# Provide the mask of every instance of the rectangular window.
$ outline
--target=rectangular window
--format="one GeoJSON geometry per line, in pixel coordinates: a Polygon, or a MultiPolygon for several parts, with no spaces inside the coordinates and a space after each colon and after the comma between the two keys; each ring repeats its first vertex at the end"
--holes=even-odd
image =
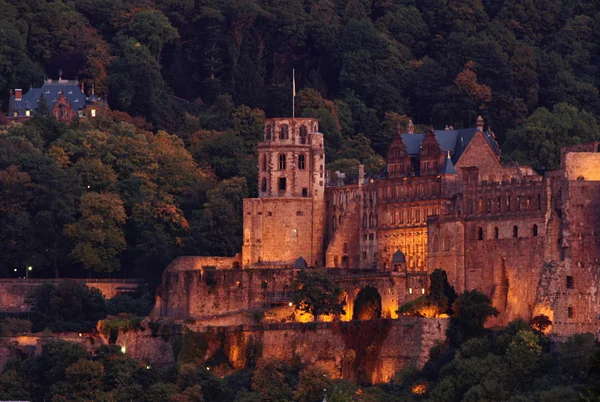
{"type": "Polygon", "coordinates": [[[306,188],[302,188],[302,197],[308,197],[308,189],[306,188]]]}
{"type": "Polygon", "coordinates": [[[566,283],[567,289],[574,289],[574,281],[572,276],[567,276],[566,279],[566,283]]]}
{"type": "Polygon", "coordinates": [[[568,318],[573,318],[573,309],[572,307],[568,307],[568,318]]]}
{"type": "Polygon", "coordinates": [[[95,109],[91,109],[90,114],[91,112],[91,117],[95,117],[96,115],[96,111],[95,109]]]}
{"type": "Polygon", "coordinates": [[[281,191],[286,191],[286,178],[279,178],[278,186],[278,190],[281,191]]]}

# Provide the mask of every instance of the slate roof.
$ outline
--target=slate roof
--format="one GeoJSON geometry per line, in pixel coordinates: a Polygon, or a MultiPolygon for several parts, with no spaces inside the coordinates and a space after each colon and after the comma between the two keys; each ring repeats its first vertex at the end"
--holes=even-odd
{"type": "Polygon", "coordinates": [[[77,81],[69,80],[52,81],[46,80],[41,88],[32,88],[22,95],[21,101],[16,101],[14,93],[9,100],[9,109],[12,111],[18,111],[20,116],[24,116],[27,108],[35,110],[39,101],[40,94],[43,94],[50,109],[53,108],[60,95],[61,91],[64,92],[65,97],[75,111],[85,108],[86,102],[93,101],[97,101],[97,98],[93,99],[89,98],[81,91],[81,87],[77,81]]]}
{"type": "Polygon", "coordinates": [[[392,263],[405,263],[405,256],[401,250],[399,249],[393,254],[392,259],[392,263]]]}
{"type": "MultiPolygon", "coordinates": [[[[478,129],[474,127],[472,128],[449,130],[434,130],[435,137],[439,143],[442,152],[446,153],[450,152],[450,158],[444,166],[444,169],[447,169],[446,174],[456,173],[454,166],[458,161],[466,148],[475,135],[478,129]]],[[[412,157],[419,157],[421,144],[425,138],[425,133],[419,133],[411,134],[405,133],[401,135],[402,140],[406,147],[408,154],[412,157]]],[[[500,150],[493,136],[490,132],[483,132],[483,135],[493,151],[500,156],[500,150]]],[[[378,179],[385,179],[388,177],[387,166],[386,166],[378,179]]]]}
{"type": "Polygon", "coordinates": [[[440,170],[440,174],[457,174],[457,172],[451,159],[449,155],[448,157],[445,158],[444,163],[440,170]]]}

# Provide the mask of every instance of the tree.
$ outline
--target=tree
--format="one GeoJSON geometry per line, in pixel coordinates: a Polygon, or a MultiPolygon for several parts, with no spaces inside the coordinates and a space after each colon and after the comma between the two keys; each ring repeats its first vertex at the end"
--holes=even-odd
{"type": "Polygon", "coordinates": [[[491,301],[488,296],[476,290],[471,290],[459,295],[452,305],[452,309],[454,314],[451,320],[451,324],[448,330],[451,341],[459,344],[463,341],[474,336],[480,335],[483,331],[485,322],[491,317],[497,317],[499,312],[495,307],[491,305],[491,301]]]}
{"type": "Polygon", "coordinates": [[[79,210],[81,215],[78,221],[65,227],[65,234],[73,240],[74,247],[70,254],[74,261],[81,263],[85,269],[101,272],[111,272],[120,269],[120,263],[117,257],[127,246],[121,226],[126,222],[126,214],[121,199],[117,194],[109,193],[101,194],[90,192],[82,196],[79,210]]]}
{"type": "Polygon", "coordinates": [[[51,386],[52,402],[75,401],[90,402],[98,400],[102,397],[104,370],[101,363],[85,359],[81,359],[65,369],[65,379],[56,383],[51,386]]]}
{"type": "Polygon", "coordinates": [[[268,359],[264,358],[259,360],[252,379],[252,390],[259,393],[262,397],[262,401],[269,402],[281,402],[292,399],[292,391],[289,385],[286,381],[286,366],[280,361],[273,359],[268,359]]]}
{"type": "Polygon", "coordinates": [[[318,366],[309,366],[300,372],[299,377],[299,383],[294,394],[294,400],[301,402],[321,402],[324,395],[329,389],[332,384],[327,371],[318,366]]]}
{"type": "Polygon", "coordinates": [[[588,111],[580,110],[573,106],[565,103],[561,103],[554,106],[552,111],[545,108],[539,108],[519,127],[507,133],[507,139],[503,146],[509,157],[523,164],[528,163],[537,170],[541,172],[558,168],[560,160],[560,147],[564,146],[597,141],[600,137],[598,124],[595,117],[588,111]]]}
{"type": "Polygon", "coordinates": [[[346,305],[341,289],[322,271],[310,270],[301,270],[291,287],[295,292],[293,298],[296,309],[300,310],[304,314],[311,314],[316,321],[320,315],[332,315],[345,314],[344,306],[346,305]]]}
{"type": "Polygon", "coordinates": [[[39,100],[38,101],[37,106],[35,109],[35,115],[44,117],[46,116],[50,116],[51,114],[51,110],[48,104],[44,95],[45,94],[40,94],[39,100]]]}
{"type": "Polygon", "coordinates": [[[89,288],[83,283],[73,280],[65,280],[56,285],[49,283],[45,283],[41,286],[34,289],[27,297],[26,301],[31,307],[31,316],[33,324],[33,331],[36,332],[48,328],[53,331],[62,332],[68,331],[77,332],[89,332],[95,327],[98,320],[103,319],[106,315],[106,306],[104,298],[100,291],[95,288],[89,288]]]}

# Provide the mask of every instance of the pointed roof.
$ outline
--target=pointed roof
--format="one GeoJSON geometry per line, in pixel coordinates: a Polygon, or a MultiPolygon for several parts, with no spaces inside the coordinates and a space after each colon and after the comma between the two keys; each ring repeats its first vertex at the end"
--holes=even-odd
{"type": "Polygon", "coordinates": [[[450,157],[450,153],[448,150],[448,154],[441,169],[440,170],[440,174],[458,174],[450,157]]]}
{"type": "Polygon", "coordinates": [[[295,261],[294,266],[294,268],[297,269],[305,269],[309,266],[308,265],[305,259],[301,256],[295,261]]]}
{"type": "Polygon", "coordinates": [[[392,264],[396,263],[406,263],[405,256],[401,250],[399,248],[393,255],[392,260],[392,264]]]}

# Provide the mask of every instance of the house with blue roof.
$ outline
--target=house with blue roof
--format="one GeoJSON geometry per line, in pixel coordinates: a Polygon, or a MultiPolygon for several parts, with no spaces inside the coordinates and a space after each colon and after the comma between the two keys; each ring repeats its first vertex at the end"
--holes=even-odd
{"type": "Polygon", "coordinates": [[[77,80],[67,80],[60,78],[58,80],[46,79],[41,88],[31,88],[25,93],[20,89],[11,90],[9,99],[8,118],[13,121],[21,121],[26,120],[37,114],[48,114],[63,122],[68,123],[76,116],[80,118],[95,118],[98,113],[105,104],[94,93],[93,87],[91,96],[87,96],[84,91],[83,84],[80,85],[77,80]],[[45,103],[47,106],[44,111],[39,110],[40,102],[45,103]]]}

